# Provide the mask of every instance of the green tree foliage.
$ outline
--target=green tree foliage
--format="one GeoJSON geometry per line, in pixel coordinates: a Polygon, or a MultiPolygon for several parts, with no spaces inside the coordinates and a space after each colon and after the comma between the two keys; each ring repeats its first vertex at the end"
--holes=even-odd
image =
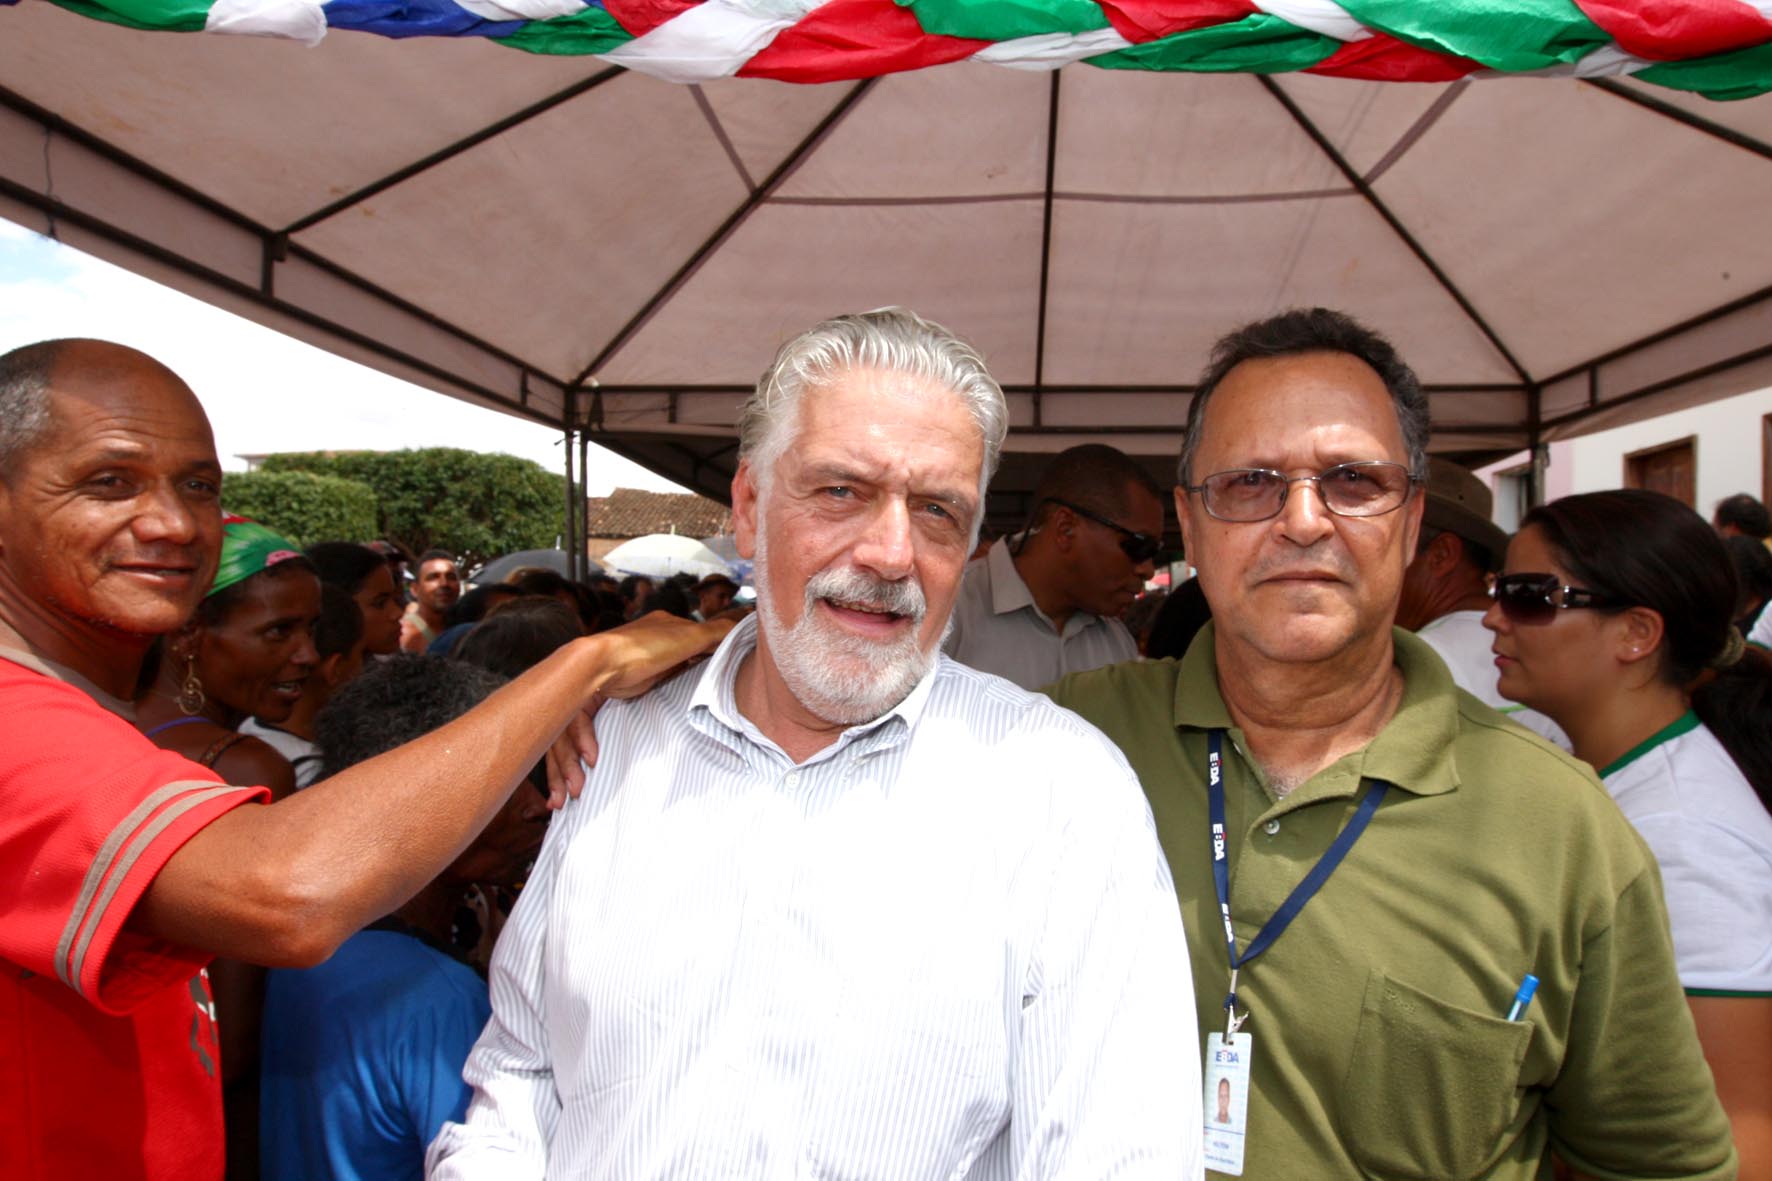
{"type": "Polygon", "coordinates": [[[416,554],[435,545],[460,555],[469,565],[515,550],[552,547],[562,531],[565,498],[563,477],[520,457],[448,448],[431,448],[388,452],[288,453],[266,457],[264,471],[312,473],[358,481],[373,489],[379,508],[379,535],[400,544],[416,554]]]}
{"type": "Polygon", "coordinates": [[[301,471],[260,471],[224,474],[222,504],[228,511],[252,518],[303,546],[325,540],[364,541],[380,535],[376,497],[371,487],[359,481],[301,471]]]}

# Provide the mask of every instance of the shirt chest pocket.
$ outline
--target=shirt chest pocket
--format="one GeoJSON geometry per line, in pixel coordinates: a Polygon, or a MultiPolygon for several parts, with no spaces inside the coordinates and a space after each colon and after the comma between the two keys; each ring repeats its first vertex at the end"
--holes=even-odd
{"type": "Polygon", "coordinates": [[[1455,1006],[1374,970],[1368,979],[1348,1075],[1339,1095],[1339,1125],[1346,1149],[1367,1175],[1394,1181],[1452,1181],[1479,1176],[1504,1148],[1503,1137],[1520,1112],[1519,1080],[1531,1033],[1531,1025],[1455,1006]]]}

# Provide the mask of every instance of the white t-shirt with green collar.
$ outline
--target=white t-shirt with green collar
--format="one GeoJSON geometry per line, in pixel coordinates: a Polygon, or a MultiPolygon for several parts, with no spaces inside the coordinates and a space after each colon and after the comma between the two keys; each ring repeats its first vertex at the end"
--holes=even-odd
{"type": "Polygon", "coordinates": [[[1689,994],[1772,996],[1772,816],[1714,734],[1690,711],[1599,772],[1606,788],[1656,856],[1662,877],[1681,982],[1689,994]]]}
{"type": "Polygon", "coordinates": [[[1446,663],[1457,685],[1507,717],[1567,751],[1571,749],[1571,742],[1559,725],[1548,716],[1503,697],[1497,687],[1499,674],[1492,649],[1493,634],[1482,625],[1483,611],[1460,609],[1427,623],[1416,634],[1433,648],[1446,663]]]}

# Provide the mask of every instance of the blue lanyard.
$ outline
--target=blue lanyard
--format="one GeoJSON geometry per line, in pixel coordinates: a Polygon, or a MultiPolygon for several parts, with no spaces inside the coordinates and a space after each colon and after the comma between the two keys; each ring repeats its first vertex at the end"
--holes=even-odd
{"type": "Polygon", "coordinates": [[[1222,777],[1223,730],[1212,730],[1209,735],[1208,758],[1208,787],[1215,887],[1226,938],[1232,978],[1224,1005],[1229,1015],[1228,1032],[1234,1033],[1242,1018],[1237,1017],[1235,1009],[1237,970],[1266,950],[1279,937],[1339,865],[1368,825],[1391,785],[1383,781],[1374,780],[1346,826],[1314,866],[1260,930],[1240,957],[1230,914],[1227,851],[1225,792],[1222,777]]]}

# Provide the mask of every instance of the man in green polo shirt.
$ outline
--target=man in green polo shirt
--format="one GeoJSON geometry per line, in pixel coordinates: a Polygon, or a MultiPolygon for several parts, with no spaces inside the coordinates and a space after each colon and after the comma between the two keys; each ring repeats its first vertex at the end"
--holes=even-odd
{"type": "Polygon", "coordinates": [[[1209,1174],[1277,1181],[1375,1177],[1405,1181],[1548,1178],[1553,1149],[1578,1171],[1605,1178],[1735,1178],[1735,1152],[1678,983],[1655,861],[1586,768],[1456,688],[1444,664],[1421,640],[1392,626],[1402,579],[1420,528],[1429,411],[1417,380],[1386,342],[1337,312],[1286,312],[1221,340],[1191,408],[1176,500],[1185,541],[1215,615],[1181,661],[1126,664],[1069,677],[1049,692],[1114,738],[1144,781],[1187,922],[1208,1088],[1227,1078],[1243,1109],[1206,1128],[1209,1174]]]}

